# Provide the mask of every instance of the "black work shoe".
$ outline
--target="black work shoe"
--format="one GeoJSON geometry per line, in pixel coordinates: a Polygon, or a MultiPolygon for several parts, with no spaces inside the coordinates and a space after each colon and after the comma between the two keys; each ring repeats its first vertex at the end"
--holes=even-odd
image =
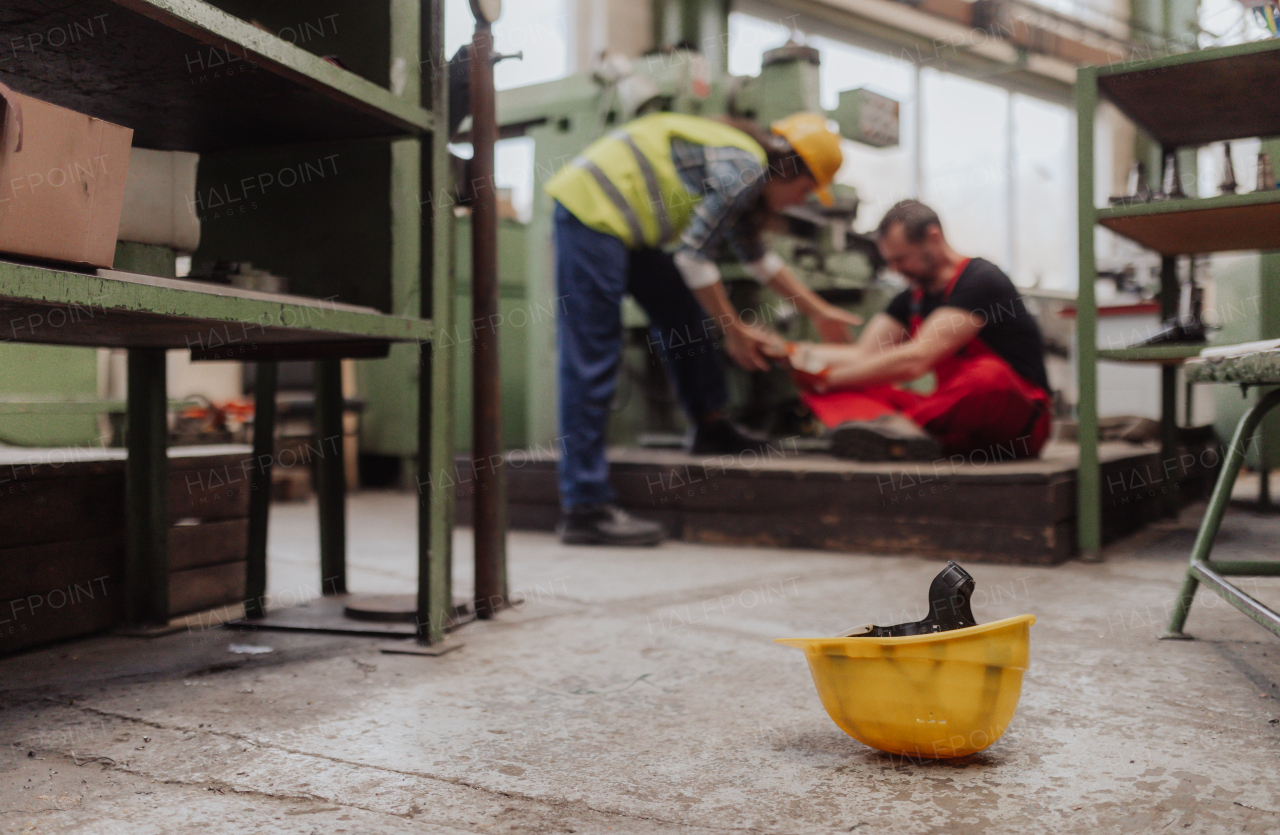
{"type": "Polygon", "coordinates": [[[761,452],[767,447],[767,441],[764,437],[742,430],[726,418],[720,418],[709,422],[696,424],[686,440],[686,449],[690,454],[703,455],[737,454],[747,451],[761,452]]]}
{"type": "Polygon", "coordinates": [[[869,462],[892,461],[929,461],[938,459],[942,454],[940,446],[934,438],[907,418],[897,415],[885,415],[873,421],[853,421],[842,424],[833,430],[831,453],[837,457],[869,462]]]}
{"type": "Polygon", "coordinates": [[[664,534],[662,526],[655,522],[635,518],[613,503],[578,506],[565,514],[556,528],[563,544],[584,544],[630,546],[653,546],[659,544],[664,534]]]}

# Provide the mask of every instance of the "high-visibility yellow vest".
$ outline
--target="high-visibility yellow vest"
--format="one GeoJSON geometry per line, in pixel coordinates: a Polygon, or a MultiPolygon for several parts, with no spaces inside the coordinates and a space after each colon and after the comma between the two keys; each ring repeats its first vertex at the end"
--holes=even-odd
{"type": "Polygon", "coordinates": [[[678,175],[671,154],[671,141],[676,138],[710,147],[737,147],[754,154],[763,167],[767,164],[766,153],[759,143],[738,129],[713,120],[681,114],[661,113],[641,117],[591,144],[581,155],[564,167],[547,182],[543,189],[588,227],[615,236],[632,249],[661,246],[675,241],[688,222],[695,207],[703,196],[690,192],[678,175]]]}

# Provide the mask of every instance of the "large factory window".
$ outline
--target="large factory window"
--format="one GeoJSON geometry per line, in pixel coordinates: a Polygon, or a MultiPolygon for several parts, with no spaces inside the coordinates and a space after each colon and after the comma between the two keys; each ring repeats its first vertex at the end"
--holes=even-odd
{"type": "Polygon", "coordinates": [[[1008,93],[1004,89],[926,67],[921,72],[923,126],[921,198],[935,208],[945,224],[948,238],[968,254],[983,256],[1008,270],[1011,253],[1009,179],[1008,93]]]}
{"type": "Polygon", "coordinates": [[[856,187],[861,201],[856,226],[859,231],[873,229],[885,211],[900,199],[914,196],[912,149],[914,145],[916,128],[912,103],[916,94],[915,84],[916,74],[912,63],[815,35],[807,41],[822,53],[820,80],[822,106],[829,109],[836,108],[840,90],[863,86],[899,101],[899,146],[891,148],[872,148],[849,140],[842,143],[845,163],[836,181],[856,187]]]}
{"type": "Polygon", "coordinates": [[[1077,282],[1075,239],[1076,223],[1075,152],[1072,115],[1066,107],[1015,93],[1012,98],[1013,141],[1012,160],[1013,183],[1011,216],[1013,247],[1012,262],[1005,267],[1018,284],[1061,290],[1073,289],[1077,282]]]}
{"type": "MultiPolygon", "coordinates": [[[[501,61],[494,68],[495,87],[500,90],[563,78],[569,71],[569,33],[575,5],[571,0],[539,0],[535,3],[510,2],[504,3],[501,17],[493,26],[495,50],[501,54],[523,53],[523,59],[501,61]]],[[[452,56],[461,45],[470,42],[475,25],[468,0],[445,0],[445,39],[447,56],[452,56]]]]}
{"type": "Polygon", "coordinates": [[[1130,4],[1127,0],[1031,0],[1029,7],[1039,6],[1050,9],[1093,28],[1109,33],[1117,37],[1124,37],[1128,35],[1131,23],[1130,4]]]}
{"type": "Polygon", "coordinates": [[[763,52],[784,43],[791,33],[784,19],[773,20],[761,18],[733,11],[729,16],[727,62],[728,73],[735,76],[756,76],[761,70],[763,52]]]}
{"type": "Polygon", "coordinates": [[[1010,92],[996,86],[927,68],[921,70],[923,100],[922,197],[933,204],[969,252],[982,255],[1001,265],[1018,285],[1070,290],[1076,285],[1073,117],[1066,106],[1010,92]]]}
{"type": "MultiPolygon", "coordinates": [[[[502,17],[493,26],[495,50],[502,54],[523,53],[521,60],[503,60],[494,69],[495,88],[501,90],[560,79],[569,73],[570,61],[568,44],[574,6],[573,0],[539,0],[535,3],[509,2],[504,4],[502,17]]],[[[498,141],[495,150],[495,179],[498,189],[510,190],[504,195],[519,220],[529,221],[535,184],[532,140],[520,137],[498,141]]],[[[451,57],[462,45],[471,41],[475,23],[468,0],[445,0],[445,58],[451,57]]],[[[453,146],[454,153],[464,157],[471,156],[470,144],[463,143],[453,146]]]]}

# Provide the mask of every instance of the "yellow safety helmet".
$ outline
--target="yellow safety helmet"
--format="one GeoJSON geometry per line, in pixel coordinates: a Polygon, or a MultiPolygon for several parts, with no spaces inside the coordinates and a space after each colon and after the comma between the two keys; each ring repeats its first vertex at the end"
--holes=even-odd
{"type": "Polygon", "coordinates": [[[823,205],[830,206],[834,202],[829,187],[842,163],[843,159],[838,135],[827,128],[827,118],[817,113],[801,112],[772,123],[771,130],[786,140],[806,164],[817,183],[815,193],[823,205]]]}
{"type": "Polygon", "coordinates": [[[822,704],[834,722],[849,735],[872,747],[895,754],[928,758],[962,757],[984,749],[1000,738],[1013,718],[1020,698],[1023,675],[1029,664],[1029,629],[1036,618],[1025,615],[976,626],[968,600],[975,586],[970,575],[951,562],[930,587],[930,616],[922,621],[888,627],[867,625],[833,638],[780,639],[776,642],[804,650],[822,704]]]}

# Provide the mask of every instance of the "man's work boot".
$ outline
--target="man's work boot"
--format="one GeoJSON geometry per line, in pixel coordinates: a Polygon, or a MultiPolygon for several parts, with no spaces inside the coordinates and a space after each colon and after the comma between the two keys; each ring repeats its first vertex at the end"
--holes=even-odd
{"type": "Polygon", "coordinates": [[[942,454],[940,446],[934,438],[908,418],[897,414],[886,414],[872,421],[849,421],[833,429],[831,452],[837,457],[870,462],[893,461],[927,461],[939,459],[942,454]]]}
{"type": "Polygon", "coordinates": [[[662,526],[655,522],[635,518],[613,503],[579,506],[565,513],[557,527],[557,532],[564,544],[616,545],[621,546],[654,546],[660,543],[664,534],[662,526]]]}
{"type": "Polygon", "coordinates": [[[713,455],[736,454],[748,451],[761,452],[767,447],[767,438],[742,430],[726,418],[721,417],[709,421],[696,423],[686,440],[686,448],[689,453],[695,455],[713,455]]]}

